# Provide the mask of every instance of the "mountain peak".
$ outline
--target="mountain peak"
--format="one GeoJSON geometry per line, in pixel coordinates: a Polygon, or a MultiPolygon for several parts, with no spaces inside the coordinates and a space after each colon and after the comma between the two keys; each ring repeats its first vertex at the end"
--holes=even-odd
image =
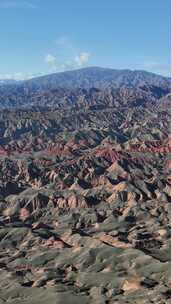
{"type": "Polygon", "coordinates": [[[133,70],[123,69],[119,70],[115,69],[93,66],[91,67],[86,67],[81,69],[51,74],[31,79],[25,82],[25,85],[29,87],[32,86],[37,89],[44,89],[69,88],[67,89],[83,88],[88,89],[93,87],[102,89],[109,87],[118,88],[122,86],[129,87],[135,87],[144,85],[167,86],[171,87],[171,78],[167,78],[156,74],[141,70],[133,70]]]}

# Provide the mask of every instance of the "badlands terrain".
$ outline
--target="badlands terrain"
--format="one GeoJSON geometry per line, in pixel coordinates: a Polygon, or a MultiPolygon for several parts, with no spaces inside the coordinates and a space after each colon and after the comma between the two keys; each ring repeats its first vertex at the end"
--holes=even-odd
{"type": "Polygon", "coordinates": [[[0,87],[0,279],[0,304],[127,304],[171,304],[171,79],[142,71],[115,70],[96,68],[88,68],[81,70],[68,72],[41,77],[24,82],[1,82],[0,87]]]}

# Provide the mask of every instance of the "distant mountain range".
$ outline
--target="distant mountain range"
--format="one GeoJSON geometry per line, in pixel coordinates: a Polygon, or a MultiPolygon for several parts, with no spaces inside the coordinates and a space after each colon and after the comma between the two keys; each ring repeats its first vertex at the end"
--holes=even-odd
{"type": "Polygon", "coordinates": [[[107,68],[93,67],[88,67],[88,68],[52,74],[43,76],[26,81],[25,84],[28,87],[33,87],[37,89],[45,90],[49,89],[64,88],[74,89],[75,88],[83,88],[88,89],[93,87],[103,89],[101,88],[113,87],[118,88],[122,86],[131,87],[135,87],[144,85],[167,86],[171,86],[171,78],[168,78],[148,72],[144,71],[120,70],[111,69],[107,68]]]}
{"type": "MultiPolygon", "coordinates": [[[[168,78],[144,71],[118,70],[108,69],[96,67],[90,67],[82,69],[53,74],[31,79],[26,81],[0,81],[0,108],[40,107],[51,107],[49,108],[63,107],[75,105],[80,107],[81,105],[98,106],[110,105],[115,107],[119,104],[124,104],[131,103],[132,105],[141,104],[143,105],[147,102],[156,101],[171,93],[171,78],[168,78]]],[[[168,97],[166,101],[170,100],[168,97]]]]}
{"type": "Polygon", "coordinates": [[[28,89],[45,90],[61,88],[69,89],[82,88],[89,89],[93,87],[103,89],[108,87],[119,88],[124,86],[130,88],[138,87],[144,85],[167,86],[171,87],[171,78],[164,77],[156,74],[144,71],[138,70],[119,70],[106,68],[94,67],[90,67],[81,69],[63,72],[47,75],[20,82],[13,80],[0,80],[0,85],[15,85],[15,84],[23,86],[28,89]]]}
{"type": "Polygon", "coordinates": [[[19,83],[20,82],[12,79],[1,79],[0,82],[0,86],[15,84],[19,83]]]}

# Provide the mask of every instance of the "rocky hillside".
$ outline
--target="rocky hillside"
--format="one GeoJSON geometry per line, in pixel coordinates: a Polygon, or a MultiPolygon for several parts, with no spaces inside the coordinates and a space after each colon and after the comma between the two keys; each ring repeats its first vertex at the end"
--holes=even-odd
{"type": "Polygon", "coordinates": [[[44,76],[27,81],[25,85],[30,88],[30,87],[43,90],[50,89],[55,89],[59,87],[67,89],[82,88],[89,89],[93,87],[102,89],[109,87],[113,87],[118,88],[122,86],[131,87],[136,87],[144,85],[169,86],[171,86],[171,78],[167,78],[151,73],[144,71],[121,70],[117,70],[106,68],[92,67],[87,68],[65,72],[44,76]]]}
{"type": "Polygon", "coordinates": [[[109,107],[119,108],[125,106],[133,107],[137,105],[137,106],[144,105],[147,103],[152,104],[150,103],[157,104],[160,98],[164,98],[170,94],[171,88],[166,86],[155,86],[145,85],[134,88],[121,87],[117,89],[112,87],[111,88],[101,89],[94,88],[86,89],[81,88],[73,89],[69,89],[59,88],[51,90],[41,90],[39,91],[21,87],[20,85],[12,86],[6,86],[0,87],[0,109],[20,109],[41,108],[58,109],[56,108],[64,109],[69,107],[74,108],[81,108],[92,107],[99,109],[109,107]]]}
{"type": "Polygon", "coordinates": [[[145,83],[134,87],[86,88],[58,88],[40,91],[13,86],[0,90],[0,224],[0,303],[19,304],[37,303],[94,304],[128,304],[170,303],[171,291],[171,160],[171,93],[168,83],[161,84],[157,83],[145,83]]]}

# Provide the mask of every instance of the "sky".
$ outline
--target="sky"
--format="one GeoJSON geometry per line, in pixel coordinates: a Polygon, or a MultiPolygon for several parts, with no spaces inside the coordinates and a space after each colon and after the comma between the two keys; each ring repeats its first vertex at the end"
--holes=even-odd
{"type": "Polygon", "coordinates": [[[88,66],[98,66],[119,69],[131,69],[146,70],[167,76],[171,76],[171,0],[124,0],[0,0],[0,79],[25,79],[45,74],[80,68],[88,66]]]}

